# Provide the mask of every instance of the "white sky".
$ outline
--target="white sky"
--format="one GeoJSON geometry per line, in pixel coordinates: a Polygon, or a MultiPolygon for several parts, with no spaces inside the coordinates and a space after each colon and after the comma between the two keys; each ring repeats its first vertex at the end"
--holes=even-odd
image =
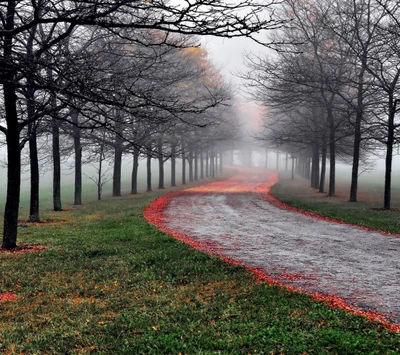
{"type": "Polygon", "coordinates": [[[240,84],[241,80],[233,75],[235,72],[242,71],[246,71],[246,67],[243,62],[243,54],[245,53],[252,52],[256,54],[263,53],[267,53],[267,49],[249,38],[239,38],[225,39],[208,36],[203,38],[202,39],[202,43],[207,51],[213,64],[220,68],[222,72],[228,81],[231,81],[238,85],[240,84]]]}
{"type": "Polygon", "coordinates": [[[247,68],[244,63],[243,54],[251,52],[256,54],[267,53],[268,49],[255,42],[249,38],[237,38],[227,39],[208,36],[202,38],[202,44],[207,51],[211,62],[220,70],[227,82],[232,84],[238,93],[237,95],[240,100],[241,111],[244,112],[248,119],[252,122],[251,126],[253,126],[255,122],[260,122],[260,109],[254,102],[248,101],[244,98],[240,96],[240,91],[243,81],[236,74],[239,72],[246,72],[247,68]]]}

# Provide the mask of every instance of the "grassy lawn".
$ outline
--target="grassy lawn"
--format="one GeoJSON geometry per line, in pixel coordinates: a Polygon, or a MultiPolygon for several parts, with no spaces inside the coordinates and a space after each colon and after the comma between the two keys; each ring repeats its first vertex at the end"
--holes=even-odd
{"type": "Polygon", "coordinates": [[[327,306],[304,295],[293,293],[259,282],[243,269],[194,250],[156,230],[142,218],[143,209],[158,193],[133,198],[125,197],[94,202],[59,213],[44,211],[42,215],[54,223],[21,226],[19,243],[43,243],[47,248],[44,252],[19,254],[0,254],[1,265],[0,292],[13,292],[18,296],[17,300],[0,302],[0,354],[236,354],[400,354],[400,336],[362,318],[327,306]]]}
{"type": "Polygon", "coordinates": [[[349,198],[349,185],[347,181],[337,180],[336,197],[328,197],[326,193],[318,193],[316,190],[309,187],[310,184],[308,180],[297,177],[292,181],[286,174],[282,174],[280,183],[276,184],[271,190],[271,193],[282,201],[299,208],[315,212],[321,215],[338,219],[352,223],[394,233],[400,233],[400,186],[396,185],[392,186],[392,210],[383,210],[383,186],[373,180],[363,180],[359,186],[358,195],[358,202],[348,202],[349,198]]]}

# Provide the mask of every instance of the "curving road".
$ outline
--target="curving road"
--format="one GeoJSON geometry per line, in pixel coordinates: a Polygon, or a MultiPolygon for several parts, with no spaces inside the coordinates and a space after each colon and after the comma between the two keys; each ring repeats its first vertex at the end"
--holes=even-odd
{"type": "Polygon", "coordinates": [[[164,229],[180,234],[189,236],[195,241],[214,246],[219,254],[249,266],[258,268],[266,275],[279,283],[310,294],[343,298],[352,309],[382,313],[390,323],[400,324],[400,267],[399,263],[400,247],[400,238],[363,230],[356,227],[324,221],[278,207],[266,198],[270,187],[276,180],[276,175],[260,169],[242,169],[239,174],[225,181],[187,190],[171,197],[163,212],[164,229]]]}

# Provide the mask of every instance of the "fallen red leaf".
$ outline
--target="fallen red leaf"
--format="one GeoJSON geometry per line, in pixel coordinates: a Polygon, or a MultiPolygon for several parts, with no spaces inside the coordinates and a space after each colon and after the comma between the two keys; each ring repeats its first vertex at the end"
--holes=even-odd
{"type": "Polygon", "coordinates": [[[17,248],[9,249],[0,248],[0,253],[20,253],[39,252],[45,250],[45,247],[41,245],[35,244],[21,244],[16,247],[17,248]]]}
{"type": "Polygon", "coordinates": [[[9,293],[0,293],[0,302],[5,301],[13,301],[17,300],[17,296],[15,294],[11,293],[7,292],[9,293]]]}

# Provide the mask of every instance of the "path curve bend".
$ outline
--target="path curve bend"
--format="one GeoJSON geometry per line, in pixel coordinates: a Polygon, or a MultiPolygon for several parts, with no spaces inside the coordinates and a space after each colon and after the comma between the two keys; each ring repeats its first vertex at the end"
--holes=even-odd
{"type": "Polygon", "coordinates": [[[278,181],[277,174],[263,169],[240,168],[236,175],[224,181],[216,182],[166,195],[154,201],[145,211],[146,218],[161,230],[199,249],[242,265],[257,273],[259,277],[292,290],[309,294],[316,298],[327,301],[333,306],[342,308],[358,314],[363,314],[378,321],[395,330],[400,330],[400,266],[398,262],[400,253],[400,238],[344,224],[330,222],[292,211],[274,203],[274,199],[269,196],[270,187],[278,181]]]}

